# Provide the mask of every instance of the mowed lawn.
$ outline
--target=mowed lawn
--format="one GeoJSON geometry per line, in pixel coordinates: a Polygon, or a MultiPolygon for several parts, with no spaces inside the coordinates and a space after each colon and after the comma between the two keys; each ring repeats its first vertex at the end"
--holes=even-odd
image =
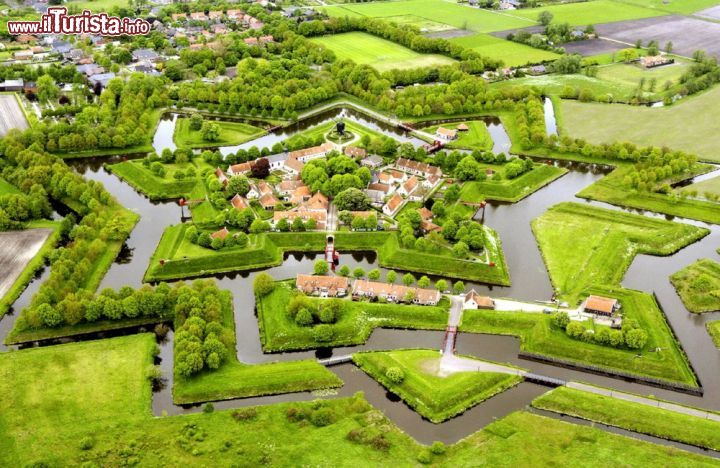
{"type": "Polygon", "coordinates": [[[392,69],[404,69],[434,66],[450,65],[456,61],[446,56],[434,54],[421,54],[413,51],[403,46],[363,32],[347,33],[327,36],[311,39],[315,43],[326,47],[333,51],[338,59],[349,59],[359,64],[367,64],[382,72],[392,69]]]}
{"type": "Polygon", "coordinates": [[[582,25],[606,23],[645,18],[667,15],[668,12],[613,0],[596,0],[590,1],[528,9],[522,9],[509,13],[514,16],[521,17],[537,21],[538,16],[541,11],[550,11],[553,15],[553,23],[568,23],[572,25],[582,25]]]}
{"type": "Polygon", "coordinates": [[[572,137],[585,139],[592,143],[610,143],[618,141],[626,141],[641,145],[667,146],[673,149],[695,153],[702,159],[720,163],[720,119],[716,118],[718,105],[720,101],[720,86],[710,91],[687,99],[669,107],[653,108],[636,106],[583,103],[572,101],[562,101],[563,130],[572,137]]]}
{"type": "Polygon", "coordinates": [[[654,79],[656,83],[654,91],[661,91],[666,82],[676,83],[682,74],[687,71],[688,66],[687,62],[678,61],[674,64],[648,69],[637,65],[620,63],[599,67],[597,77],[600,79],[632,87],[637,88],[641,80],[645,80],[644,90],[649,91],[650,82],[654,79]]]}
{"type": "Polygon", "coordinates": [[[487,34],[480,33],[472,35],[454,38],[449,41],[473,50],[484,56],[502,60],[505,65],[511,67],[557,59],[560,55],[544,50],[534,48],[521,44],[492,36],[487,34]]]}
{"type": "Polygon", "coordinates": [[[478,32],[491,32],[531,26],[536,22],[536,16],[530,19],[488,10],[473,8],[441,0],[404,0],[400,1],[363,3],[350,4],[320,8],[332,17],[361,16],[383,18],[392,21],[390,17],[412,14],[430,21],[444,23],[459,29],[465,29],[478,32]]]}

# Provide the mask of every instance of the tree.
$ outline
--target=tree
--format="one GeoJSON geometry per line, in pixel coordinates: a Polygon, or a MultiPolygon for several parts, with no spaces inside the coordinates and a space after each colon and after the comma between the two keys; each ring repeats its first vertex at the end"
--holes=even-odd
{"type": "Polygon", "coordinates": [[[575,321],[572,321],[566,325],[566,331],[567,335],[573,338],[580,338],[585,332],[586,328],[581,324],[575,321]]]}
{"type": "Polygon", "coordinates": [[[665,52],[669,54],[672,53],[673,49],[673,45],[674,46],[672,41],[668,41],[665,46],[665,52]]]}
{"type": "Polygon", "coordinates": [[[395,282],[397,278],[397,273],[393,270],[389,270],[386,276],[386,281],[391,284],[395,283],[395,282]]]}
{"type": "Polygon", "coordinates": [[[257,159],[251,170],[253,177],[258,178],[264,178],[268,176],[270,172],[270,166],[269,161],[265,158],[257,159]]]}
{"type": "Polygon", "coordinates": [[[625,333],[625,342],[628,347],[632,349],[642,349],[645,345],[647,341],[648,337],[647,332],[639,328],[635,328],[625,333]]]}
{"type": "Polygon", "coordinates": [[[203,140],[212,142],[218,140],[220,135],[220,128],[218,124],[205,121],[207,122],[203,122],[200,132],[203,140]]]}
{"type": "Polygon", "coordinates": [[[231,196],[237,194],[244,196],[249,192],[250,186],[249,180],[245,176],[239,175],[230,178],[228,183],[226,187],[225,187],[227,194],[231,196]]]}
{"type": "Polygon", "coordinates": [[[468,255],[470,250],[468,244],[462,241],[459,241],[454,245],[452,249],[453,255],[459,258],[466,258],[468,255]]]}
{"type": "Polygon", "coordinates": [[[410,273],[407,273],[403,276],[402,281],[405,286],[409,286],[413,284],[416,280],[414,276],[410,273]]]}
{"type": "Polygon", "coordinates": [[[552,21],[554,17],[554,16],[550,11],[544,10],[539,13],[538,17],[538,21],[541,25],[545,26],[549,25],[552,21]]]}
{"type": "Polygon", "coordinates": [[[453,292],[456,294],[460,294],[464,293],[465,289],[465,287],[464,282],[460,281],[456,281],[453,286],[453,292]]]}
{"type": "Polygon", "coordinates": [[[422,288],[426,288],[428,287],[430,283],[430,279],[427,276],[423,275],[418,281],[418,286],[422,288]]]}
{"type": "Polygon", "coordinates": [[[301,308],[298,312],[295,317],[295,322],[299,325],[303,326],[307,326],[312,325],[314,321],[312,313],[306,308],[301,308]]]}
{"type": "Polygon", "coordinates": [[[339,193],[335,198],[334,202],[338,209],[342,211],[364,211],[370,208],[371,204],[371,200],[365,192],[356,188],[349,188],[339,193]]]}
{"type": "Polygon", "coordinates": [[[329,266],[327,261],[323,260],[319,260],[315,262],[314,267],[314,273],[317,275],[323,275],[327,274],[329,270],[329,266]]]}
{"type": "Polygon", "coordinates": [[[447,290],[448,288],[447,280],[441,279],[437,281],[436,280],[435,286],[438,291],[443,292],[447,290]]]}
{"type": "Polygon", "coordinates": [[[203,124],[203,117],[201,114],[197,113],[193,113],[190,118],[189,121],[189,126],[190,130],[195,131],[199,131],[201,128],[203,124]]]}
{"type": "Polygon", "coordinates": [[[365,276],[365,272],[363,268],[359,267],[358,267],[353,270],[353,276],[357,279],[359,279],[365,276]]]}
{"type": "Polygon", "coordinates": [[[554,320],[555,325],[559,327],[560,329],[565,330],[570,321],[569,315],[565,312],[560,312],[555,315],[553,320],[554,320]]]}
{"type": "Polygon", "coordinates": [[[275,284],[274,280],[269,274],[265,273],[261,273],[256,276],[253,282],[253,288],[254,292],[257,296],[261,297],[265,296],[274,290],[275,284]]]}
{"type": "Polygon", "coordinates": [[[60,92],[59,88],[56,84],[54,79],[49,74],[43,74],[37,81],[37,96],[41,103],[45,103],[58,97],[60,92]]]}
{"type": "Polygon", "coordinates": [[[350,269],[348,265],[343,265],[338,272],[340,276],[348,277],[350,274],[350,269]]]}
{"type": "Polygon", "coordinates": [[[386,370],[386,376],[392,383],[398,384],[402,383],[405,377],[403,370],[400,367],[394,366],[391,367],[386,370]]]}
{"type": "Polygon", "coordinates": [[[453,184],[445,191],[444,195],[444,199],[447,204],[452,204],[456,202],[459,198],[460,194],[460,188],[459,184],[453,184]]]}
{"type": "Polygon", "coordinates": [[[372,269],[368,274],[368,278],[375,281],[379,279],[381,274],[379,269],[375,268],[376,269],[372,269]]]}
{"type": "Polygon", "coordinates": [[[321,342],[327,342],[331,341],[334,335],[334,330],[331,325],[325,324],[314,326],[313,331],[313,337],[316,341],[321,342]]]}

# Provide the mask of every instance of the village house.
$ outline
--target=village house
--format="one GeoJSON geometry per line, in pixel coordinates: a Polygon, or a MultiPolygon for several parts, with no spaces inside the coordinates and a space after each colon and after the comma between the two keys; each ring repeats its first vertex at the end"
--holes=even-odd
{"type": "Polygon", "coordinates": [[[304,207],[309,210],[319,211],[323,211],[327,212],[329,204],[329,200],[325,195],[320,192],[316,192],[304,205],[304,207]]]}
{"type": "Polygon", "coordinates": [[[326,156],[334,147],[333,143],[326,142],[319,146],[293,151],[288,154],[288,159],[295,159],[303,163],[305,163],[311,160],[318,159],[326,156]]]}
{"type": "Polygon", "coordinates": [[[582,308],[584,312],[592,314],[606,316],[608,317],[613,315],[619,307],[618,299],[609,298],[601,296],[590,295],[583,304],[582,308]]]}
{"type": "Polygon", "coordinates": [[[248,162],[242,163],[229,166],[228,171],[228,176],[244,175],[249,174],[252,170],[253,165],[254,167],[255,161],[250,161],[248,162]]]}
{"type": "Polygon", "coordinates": [[[221,11],[209,11],[208,16],[210,20],[221,20],[223,16],[223,12],[221,11]]]}
{"type": "Polygon", "coordinates": [[[354,158],[358,158],[358,159],[366,157],[367,153],[365,149],[349,145],[344,148],[344,154],[349,157],[354,158]]]}
{"type": "Polygon", "coordinates": [[[298,274],[296,278],[296,288],[309,295],[316,295],[322,297],[341,297],[347,294],[349,287],[349,282],[347,278],[339,276],[323,276],[298,274]]]}
{"type": "Polygon", "coordinates": [[[489,297],[480,295],[473,289],[465,295],[464,300],[464,309],[486,309],[495,310],[495,303],[493,299],[489,297]]]}
{"type": "Polygon", "coordinates": [[[433,217],[433,215],[431,211],[425,207],[422,207],[416,210],[419,213],[421,220],[426,221],[432,221],[433,217]]]}
{"type": "Polygon", "coordinates": [[[133,61],[137,62],[141,61],[152,62],[158,61],[160,57],[158,53],[151,49],[143,48],[133,50],[132,55],[133,61]]]}
{"type": "Polygon", "coordinates": [[[229,230],[225,227],[222,228],[222,229],[211,234],[211,238],[215,239],[216,238],[222,239],[223,240],[230,234],[229,230]]]}
{"type": "Polygon", "coordinates": [[[360,163],[363,166],[365,166],[371,169],[375,169],[383,165],[383,158],[377,155],[371,155],[361,160],[360,163]]]}
{"type": "Polygon", "coordinates": [[[461,123],[455,128],[459,131],[464,132],[469,131],[469,128],[467,124],[465,123],[461,123]]]}
{"type": "Polygon", "coordinates": [[[305,186],[304,182],[300,179],[296,179],[294,180],[284,180],[276,186],[276,192],[283,197],[288,197],[292,195],[298,188],[305,186]]]}
{"type": "Polygon", "coordinates": [[[428,234],[432,232],[440,232],[442,231],[442,227],[430,221],[426,220],[422,220],[420,225],[420,229],[422,230],[424,234],[428,234]]]}
{"type": "Polygon", "coordinates": [[[220,168],[216,168],[215,173],[215,174],[219,181],[223,186],[227,184],[228,183],[228,179],[224,172],[220,168]]]}
{"type": "Polygon", "coordinates": [[[406,181],[406,182],[401,185],[398,191],[401,195],[410,196],[414,192],[417,187],[419,182],[416,176],[413,176],[406,181]]]}
{"type": "Polygon", "coordinates": [[[204,12],[192,12],[194,13],[190,13],[190,19],[196,21],[207,21],[208,19],[204,12]]]}
{"type": "Polygon", "coordinates": [[[269,168],[271,171],[276,170],[283,170],[285,163],[288,158],[287,154],[281,153],[277,153],[279,154],[274,154],[266,157],[269,164],[269,168]]]}
{"type": "Polygon", "coordinates": [[[5,80],[4,82],[0,82],[0,91],[22,91],[24,86],[24,80],[20,79],[16,79],[14,80],[5,80]]]}
{"type": "Polygon", "coordinates": [[[259,202],[263,209],[269,211],[274,210],[279,202],[272,193],[268,193],[263,195],[259,198],[259,202]]]}
{"type": "Polygon", "coordinates": [[[396,192],[389,201],[384,205],[382,209],[384,214],[391,217],[394,217],[400,209],[404,203],[403,198],[396,192]]]}
{"type": "Polygon", "coordinates": [[[30,50],[22,50],[13,53],[13,58],[16,60],[32,60],[34,55],[34,53],[30,50]]]}
{"type": "Polygon", "coordinates": [[[295,219],[299,219],[305,223],[311,219],[315,221],[317,230],[325,230],[327,222],[327,211],[320,211],[308,209],[304,206],[301,206],[293,210],[285,211],[276,211],[273,215],[273,226],[277,226],[277,224],[281,219],[285,219],[292,223],[295,219]]]}
{"type": "Polygon", "coordinates": [[[272,187],[266,182],[263,180],[259,180],[256,185],[258,193],[260,197],[270,194],[271,196],[273,193],[272,187]]]}
{"type": "Polygon", "coordinates": [[[442,140],[448,141],[453,140],[457,138],[457,130],[453,129],[448,129],[444,127],[438,127],[435,133],[435,136],[442,140]]]}
{"type": "Polygon", "coordinates": [[[110,73],[105,73],[93,75],[88,78],[89,84],[93,87],[100,85],[104,89],[111,79],[115,78],[115,73],[109,72],[110,73]]]}
{"type": "Polygon", "coordinates": [[[441,180],[439,176],[435,175],[431,175],[422,181],[422,185],[427,188],[432,188],[436,186],[440,181],[441,180]]]}
{"type": "Polygon", "coordinates": [[[284,167],[285,171],[291,174],[298,175],[301,173],[303,166],[304,168],[304,163],[297,159],[288,157],[288,158],[285,162],[284,167]]]}
{"type": "Polygon", "coordinates": [[[236,194],[231,200],[231,204],[235,209],[239,210],[243,210],[249,208],[249,204],[247,200],[243,197],[238,194],[236,194]]]}
{"type": "Polygon", "coordinates": [[[433,176],[442,177],[442,171],[439,167],[424,163],[403,158],[399,158],[396,162],[396,167],[401,170],[406,172],[427,178],[433,176]]]}
{"type": "Polygon", "coordinates": [[[418,288],[394,284],[364,280],[356,280],[353,285],[352,294],[353,301],[364,298],[373,299],[379,299],[381,298],[390,302],[405,302],[408,297],[412,296],[412,303],[420,305],[435,305],[442,299],[439,290],[418,288]]]}
{"type": "Polygon", "coordinates": [[[640,63],[643,67],[648,68],[652,68],[668,64],[674,63],[674,59],[670,58],[660,55],[653,56],[645,56],[640,58],[640,63]]]}
{"type": "Polygon", "coordinates": [[[290,203],[295,204],[300,204],[305,202],[309,200],[312,195],[308,186],[302,185],[295,190],[290,197],[290,203]]]}

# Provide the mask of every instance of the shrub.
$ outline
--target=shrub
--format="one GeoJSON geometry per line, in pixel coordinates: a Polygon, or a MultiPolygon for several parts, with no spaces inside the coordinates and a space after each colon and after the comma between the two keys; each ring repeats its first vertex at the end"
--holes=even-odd
{"type": "Polygon", "coordinates": [[[564,330],[565,330],[570,321],[569,315],[565,312],[559,312],[553,318],[555,325],[564,330]]]}
{"type": "Polygon", "coordinates": [[[89,450],[93,448],[95,442],[93,438],[94,437],[88,436],[81,438],[79,446],[81,450],[89,450]]]}
{"type": "Polygon", "coordinates": [[[298,312],[295,317],[295,321],[298,325],[303,326],[307,326],[312,325],[314,321],[312,313],[306,308],[301,308],[298,312]]]}
{"type": "Polygon", "coordinates": [[[325,324],[321,324],[314,327],[313,332],[313,337],[316,341],[321,342],[328,342],[332,340],[334,335],[334,329],[329,325],[325,324]]]}
{"type": "Polygon", "coordinates": [[[429,449],[425,448],[418,453],[417,460],[422,464],[430,464],[432,461],[432,454],[429,449]]]}
{"type": "Polygon", "coordinates": [[[577,322],[570,322],[566,327],[566,332],[570,337],[574,338],[578,338],[582,336],[585,331],[585,327],[581,324],[577,322]]]}
{"type": "Polygon", "coordinates": [[[370,444],[374,449],[385,452],[389,450],[391,446],[391,442],[386,439],[384,434],[379,434],[371,440],[370,444]]]}
{"type": "Polygon", "coordinates": [[[314,267],[314,273],[317,275],[323,275],[327,274],[329,270],[329,266],[327,261],[323,260],[319,260],[315,262],[314,267]]]}
{"type": "Polygon", "coordinates": [[[444,443],[440,441],[436,441],[431,445],[430,450],[431,452],[436,455],[441,455],[445,453],[446,451],[446,447],[444,443]]]}
{"type": "Polygon", "coordinates": [[[322,407],[312,412],[310,416],[310,421],[314,426],[318,427],[322,427],[327,426],[333,423],[335,419],[335,414],[331,409],[326,407],[322,407]]]}
{"type": "Polygon", "coordinates": [[[641,349],[645,346],[648,337],[647,332],[641,329],[637,328],[629,331],[625,334],[625,342],[628,347],[632,349],[641,349]]]}
{"type": "Polygon", "coordinates": [[[395,366],[389,368],[386,372],[386,376],[392,383],[399,384],[403,382],[405,376],[403,370],[400,368],[395,366]]]}
{"type": "Polygon", "coordinates": [[[257,410],[253,406],[248,408],[240,408],[233,411],[230,415],[237,421],[248,421],[256,419],[257,415],[257,410]]]}
{"type": "Polygon", "coordinates": [[[213,413],[214,411],[214,407],[213,403],[209,402],[205,404],[205,405],[203,408],[203,413],[208,414],[213,413]]]}
{"type": "Polygon", "coordinates": [[[264,296],[268,294],[274,290],[275,284],[273,278],[269,274],[265,273],[260,273],[254,280],[253,285],[253,289],[255,294],[260,297],[264,296]]]}
{"type": "Polygon", "coordinates": [[[329,324],[330,323],[334,323],[336,318],[335,311],[332,307],[323,307],[319,313],[319,320],[323,323],[329,324]]]}

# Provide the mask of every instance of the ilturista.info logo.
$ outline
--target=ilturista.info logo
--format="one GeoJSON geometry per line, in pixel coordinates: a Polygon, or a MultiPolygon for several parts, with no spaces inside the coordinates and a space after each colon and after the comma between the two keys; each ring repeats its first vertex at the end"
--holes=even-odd
{"type": "Polygon", "coordinates": [[[66,7],[51,7],[41,17],[39,21],[8,21],[7,26],[9,35],[34,34],[60,34],[64,35],[79,34],[96,34],[106,36],[137,35],[147,35],[150,31],[152,25],[143,19],[122,18],[109,16],[105,13],[94,14],[87,10],[78,15],[68,15],[66,7]]]}

